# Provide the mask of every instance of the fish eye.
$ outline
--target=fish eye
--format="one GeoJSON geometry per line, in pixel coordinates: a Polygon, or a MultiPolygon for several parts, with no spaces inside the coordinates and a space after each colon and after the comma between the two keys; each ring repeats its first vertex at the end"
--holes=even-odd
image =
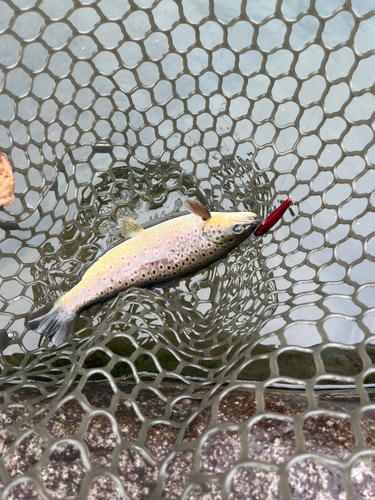
{"type": "Polygon", "coordinates": [[[233,227],[233,232],[238,233],[242,232],[243,228],[242,225],[238,224],[233,227]]]}

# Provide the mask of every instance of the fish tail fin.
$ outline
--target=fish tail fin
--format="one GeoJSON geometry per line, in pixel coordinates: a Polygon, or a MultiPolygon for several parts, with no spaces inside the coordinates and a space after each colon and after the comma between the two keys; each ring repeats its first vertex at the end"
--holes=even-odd
{"type": "Polygon", "coordinates": [[[51,302],[42,307],[30,315],[28,319],[28,326],[37,333],[49,339],[53,344],[57,346],[67,341],[73,333],[78,319],[78,314],[70,314],[60,307],[57,306],[56,303],[51,302]]]}

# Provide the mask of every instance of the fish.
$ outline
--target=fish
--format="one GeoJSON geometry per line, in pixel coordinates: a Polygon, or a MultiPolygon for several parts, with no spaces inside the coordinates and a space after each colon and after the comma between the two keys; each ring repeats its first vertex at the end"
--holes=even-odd
{"type": "Polygon", "coordinates": [[[28,326],[37,333],[47,338],[56,346],[63,344],[72,336],[80,313],[94,304],[101,303],[131,287],[147,287],[158,284],[174,282],[212,264],[223,257],[254,233],[261,223],[254,212],[211,212],[203,205],[197,201],[187,200],[184,205],[190,213],[168,220],[145,229],[133,219],[126,217],[122,220],[122,235],[127,239],[104,254],[87,270],[78,284],[54,302],[50,302],[30,315],[28,319],[28,326]]]}

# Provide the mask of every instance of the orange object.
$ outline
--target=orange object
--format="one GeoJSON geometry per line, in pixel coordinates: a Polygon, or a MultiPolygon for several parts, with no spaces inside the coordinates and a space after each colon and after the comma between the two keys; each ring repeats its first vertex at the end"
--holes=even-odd
{"type": "Polygon", "coordinates": [[[0,150],[0,206],[8,206],[12,204],[15,200],[14,189],[15,191],[15,182],[13,173],[10,164],[0,150]]]}

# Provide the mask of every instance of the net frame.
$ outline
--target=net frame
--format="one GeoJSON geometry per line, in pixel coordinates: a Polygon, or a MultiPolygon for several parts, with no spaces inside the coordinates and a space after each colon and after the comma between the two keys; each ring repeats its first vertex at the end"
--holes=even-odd
{"type": "Polygon", "coordinates": [[[374,13],[369,2],[211,2],[187,1],[87,2],[18,0],[0,3],[0,148],[7,154],[16,174],[16,202],[1,211],[0,239],[1,263],[2,394],[2,498],[98,497],[110,487],[114,498],[231,498],[308,498],[310,488],[328,498],[372,498],[374,461],[372,388],[374,316],[374,102],[372,94],[374,13]],[[75,340],[61,351],[38,345],[40,339],[25,327],[25,315],[35,306],[68,290],[95,256],[120,240],[116,223],[122,215],[136,216],[142,224],[180,213],[182,198],[194,196],[213,210],[252,209],[265,217],[284,197],[291,196],[298,201],[298,216],[289,213],[280,227],[253,247],[241,247],[225,261],[166,292],[135,290],[116,298],[93,318],[82,317],[75,340]],[[98,456],[98,438],[116,444],[98,456]],[[61,478],[66,470],[73,474],[70,489],[61,478]],[[277,433],[278,447],[263,435],[277,433]],[[75,408],[72,428],[63,424],[75,408]],[[135,435],[126,435],[123,418],[135,435]],[[163,449],[161,437],[173,444],[163,449]],[[251,454],[257,445],[262,459],[251,454]],[[136,469],[147,479],[140,482],[136,469]]]}

